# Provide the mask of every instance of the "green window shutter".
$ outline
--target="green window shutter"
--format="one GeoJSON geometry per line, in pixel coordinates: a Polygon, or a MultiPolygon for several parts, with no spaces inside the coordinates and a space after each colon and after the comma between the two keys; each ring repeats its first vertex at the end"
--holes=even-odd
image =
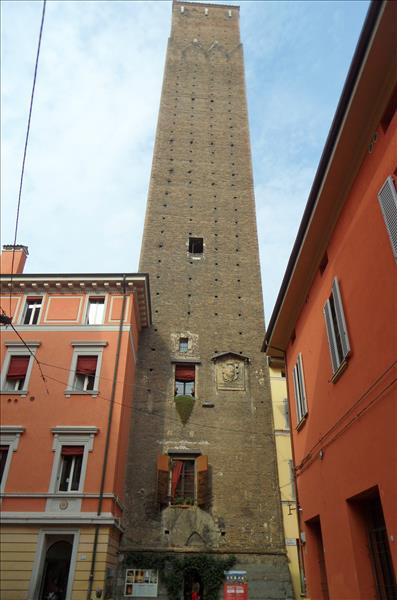
{"type": "Polygon", "coordinates": [[[394,256],[397,262],[397,194],[393,179],[390,175],[387,179],[378,193],[378,199],[389,236],[394,256]]]}

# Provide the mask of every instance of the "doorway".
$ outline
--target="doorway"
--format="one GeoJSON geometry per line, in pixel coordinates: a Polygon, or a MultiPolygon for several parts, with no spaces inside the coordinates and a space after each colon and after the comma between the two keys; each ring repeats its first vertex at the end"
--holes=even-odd
{"type": "Polygon", "coordinates": [[[56,540],[53,536],[49,536],[46,540],[46,547],[43,567],[39,595],[39,600],[66,600],[69,579],[70,567],[73,545],[73,539],[61,539],[56,540]]]}
{"type": "Polygon", "coordinates": [[[184,579],[183,600],[203,600],[203,587],[201,578],[198,571],[193,568],[191,569],[187,569],[184,573],[184,579]]]}

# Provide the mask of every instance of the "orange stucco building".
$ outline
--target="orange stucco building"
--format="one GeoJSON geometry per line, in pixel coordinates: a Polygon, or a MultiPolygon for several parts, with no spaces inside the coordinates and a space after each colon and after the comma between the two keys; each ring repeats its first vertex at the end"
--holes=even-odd
{"type": "Polygon", "coordinates": [[[151,324],[148,278],[146,274],[30,275],[22,273],[27,253],[26,247],[6,247],[2,254],[1,298],[2,316],[1,339],[1,496],[2,508],[1,597],[14,600],[57,597],[76,600],[84,600],[99,589],[106,598],[115,572],[117,549],[121,534],[124,503],[124,479],[129,431],[134,394],[135,364],[141,330],[151,324]],[[10,276],[12,263],[15,275],[10,276]],[[6,321],[12,315],[11,325],[6,321]]]}
{"type": "Polygon", "coordinates": [[[286,362],[302,545],[309,593],[312,599],[395,599],[397,563],[397,195],[397,43],[397,2],[373,2],[370,7],[313,185],[264,343],[267,354],[286,362]]]}

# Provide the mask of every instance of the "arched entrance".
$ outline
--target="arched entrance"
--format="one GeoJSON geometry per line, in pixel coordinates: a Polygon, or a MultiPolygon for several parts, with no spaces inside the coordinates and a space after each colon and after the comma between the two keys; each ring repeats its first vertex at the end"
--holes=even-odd
{"type": "Polygon", "coordinates": [[[184,570],[184,590],[183,600],[202,600],[203,596],[203,587],[201,578],[198,571],[193,568],[184,570]]]}
{"type": "Polygon", "coordinates": [[[72,542],[61,540],[55,542],[48,547],[45,558],[41,587],[39,596],[40,600],[65,600],[66,596],[68,581],[72,549],[72,542]]]}

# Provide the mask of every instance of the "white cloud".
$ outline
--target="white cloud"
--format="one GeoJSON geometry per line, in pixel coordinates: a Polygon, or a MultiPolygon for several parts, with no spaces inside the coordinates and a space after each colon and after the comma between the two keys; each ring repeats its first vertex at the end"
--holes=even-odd
{"type": "MultiPolygon", "coordinates": [[[[18,242],[29,245],[31,252],[28,265],[29,272],[137,271],[167,42],[171,23],[171,2],[105,2],[48,1],[44,29],[22,199],[18,242]]],[[[349,19],[340,24],[340,3],[276,2],[246,2],[240,3],[242,35],[245,47],[263,284],[267,316],[269,317],[293,243],[314,173],[356,39],[349,31],[358,32],[367,2],[343,3],[348,9],[349,19]],[[333,52],[329,52],[327,44],[333,44],[333,52]]],[[[2,5],[2,243],[12,243],[21,164],[42,4],[36,1],[16,2],[4,1],[2,5]]]]}

